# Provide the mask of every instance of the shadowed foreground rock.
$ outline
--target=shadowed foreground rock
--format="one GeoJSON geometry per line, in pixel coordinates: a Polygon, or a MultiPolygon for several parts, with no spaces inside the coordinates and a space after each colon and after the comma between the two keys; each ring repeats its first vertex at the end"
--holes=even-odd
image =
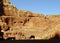
{"type": "Polygon", "coordinates": [[[0,35],[0,38],[2,38],[6,40],[8,39],[9,41],[9,39],[16,40],[29,40],[32,39],[30,40],[40,39],[38,40],[44,39],[48,39],[53,38],[57,33],[60,38],[60,15],[50,15],[44,16],[43,14],[33,13],[29,11],[21,10],[18,9],[13,5],[8,1],[10,0],[1,0],[0,2],[2,2],[3,6],[0,6],[0,16],[1,14],[0,19],[0,34],[1,32],[4,34],[0,35]],[[2,7],[3,9],[1,9],[2,7]],[[3,10],[3,12],[1,11],[3,10]]]}

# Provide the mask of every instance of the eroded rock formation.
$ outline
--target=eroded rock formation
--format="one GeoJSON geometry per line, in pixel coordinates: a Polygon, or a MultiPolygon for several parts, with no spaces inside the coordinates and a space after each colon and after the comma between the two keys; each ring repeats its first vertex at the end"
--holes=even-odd
{"type": "MultiPolygon", "coordinates": [[[[21,40],[26,39],[24,40],[29,39],[27,40],[34,39],[32,40],[37,39],[49,39],[53,37],[57,34],[60,36],[60,18],[59,20],[60,16],[60,15],[52,15],[44,16],[43,14],[33,13],[29,11],[24,10],[20,10],[18,9],[13,5],[8,1],[10,0],[0,0],[1,4],[0,5],[0,33],[3,32],[3,33],[2,37],[0,34],[0,38],[3,37],[4,39],[13,38],[15,38],[15,40],[21,40]],[[2,8],[2,9],[1,10],[1,8],[2,8]]],[[[14,39],[12,39],[12,40],[13,40],[14,39]]]]}

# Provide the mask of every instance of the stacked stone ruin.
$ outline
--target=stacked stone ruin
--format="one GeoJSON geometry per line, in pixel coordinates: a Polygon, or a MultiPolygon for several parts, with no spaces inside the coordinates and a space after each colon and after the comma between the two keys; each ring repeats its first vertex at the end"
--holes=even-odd
{"type": "MultiPolygon", "coordinates": [[[[60,15],[48,15],[46,16],[42,14],[35,13],[29,12],[31,11],[21,10],[17,9],[16,7],[9,2],[9,0],[0,0],[0,34],[2,31],[3,35],[1,36],[0,37],[1,39],[3,36],[3,39],[7,40],[8,38],[15,38],[15,40],[27,40],[34,39],[32,40],[37,39],[49,39],[53,37],[57,34],[60,36],[60,15]]],[[[12,40],[13,40],[14,39],[12,39],[12,40]]]]}

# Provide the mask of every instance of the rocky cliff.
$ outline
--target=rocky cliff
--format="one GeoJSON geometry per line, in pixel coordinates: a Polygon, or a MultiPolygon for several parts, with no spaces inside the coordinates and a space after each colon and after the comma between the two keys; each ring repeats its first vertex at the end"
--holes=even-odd
{"type": "MultiPolygon", "coordinates": [[[[2,31],[3,35],[0,35],[1,39],[3,36],[4,39],[13,38],[15,38],[15,40],[21,40],[26,39],[24,40],[29,39],[27,40],[34,39],[32,40],[37,39],[49,39],[53,37],[57,34],[60,36],[60,18],[59,20],[60,16],[60,15],[48,15],[46,16],[42,14],[35,13],[29,12],[31,11],[21,10],[17,9],[16,7],[9,2],[9,0],[0,0],[0,34],[2,31]]],[[[14,39],[12,39],[12,40],[13,40],[14,39]]]]}

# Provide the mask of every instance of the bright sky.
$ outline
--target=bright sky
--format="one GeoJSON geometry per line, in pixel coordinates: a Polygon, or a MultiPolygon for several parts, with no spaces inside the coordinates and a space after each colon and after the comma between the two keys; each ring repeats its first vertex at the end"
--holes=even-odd
{"type": "Polygon", "coordinates": [[[10,0],[12,4],[14,4],[18,9],[32,11],[30,12],[35,12],[42,13],[46,15],[47,14],[60,14],[60,0],[10,0]]]}

